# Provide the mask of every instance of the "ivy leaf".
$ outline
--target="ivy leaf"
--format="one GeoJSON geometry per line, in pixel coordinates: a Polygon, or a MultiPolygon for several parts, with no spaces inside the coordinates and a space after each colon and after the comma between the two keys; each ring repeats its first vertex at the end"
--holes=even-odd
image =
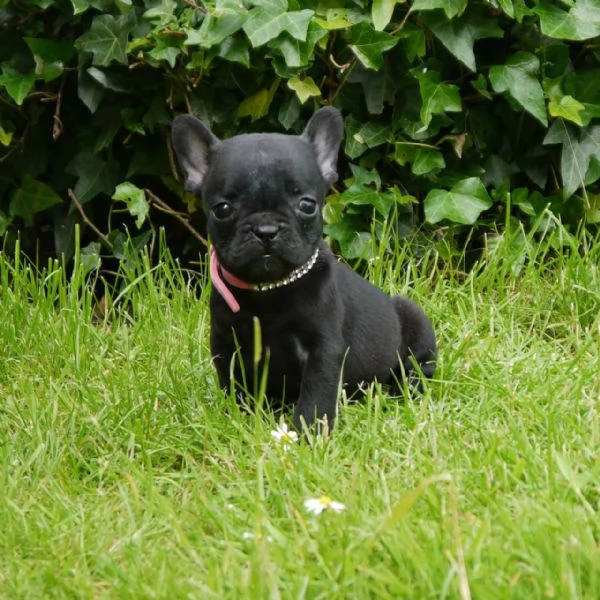
{"type": "Polygon", "coordinates": [[[276,37],[285,30],[294,38],[301,41],[305,41],[310,20],[315,12],[309,9],[298,11],[276,13],[272,8],[257,7],[250,11],[250,16],[243,25],[243,29],[247,36],[251,44],[255,48],[265,44],[276,37]]]}
{"type": "Polygon", "coordinates": [[[568,73],[563,81],[564,92],[573,97],[584,105],[583,113],[580,116],[583,124],[587,126],[592,118],[600,117],[600,97],[598,93],[598,81],[600,81],[600,68],[585,70],[568,73]]]}
{"type": "Polygon", "coordinates": [[[117,169],[115,163],[110,163],[98,155],[93,153],[90,149],[85,149],[76,155],[66,167],[66,172],[77,176],[78,180],[73,191],[82,204],[88,202],[101,193],[110,194],[114,189],[117,169]]]}
{"type": "Polygon", "coordinates": [[[73,55],[75,51],[72,42],[60,42],[48,39],[40,38],[26,37],[24,40],[31,51],[34,57],[36,64],[36,74],[41,76],[46,81],[51,81],[62,74],[64,67],[64,63],[68,61],[73,55]]]}
{"type": "Polygon", "coordinates": [[[141,228],[149,214],[149,205],[146,200],[144,191],[133,184],[129,182],[125,182],[118,185],[112,197],[113,201],[120,201],[125,202],[128,212],[134,217],[136,217],[136,225],[139,230],[141,228]]]}
{"type": "Polygon", "coordinates": [[[287,67],[299,67],[307,65],[313,56],[314,49],[317,42],[327,35],[327,31],[323,29],[315,22],[310,21],[305,42],[295,39],[286,32],[282,33],[279,37],[273,40],[269,43],[269,47],[279,50],[284,58],[287,67]]]}
{"type": "Polygon", "coordinates": [[[134,237],[129,234],[129,232],[125,233],[119,229],[113,229],[107,236],[112,245],[112,253],[116,259],[134,262],[139,259],[139,251],[149,242],[151,235],[151,231],[146,231],[134,237]]]}
{"type": "Polygon", "coordinates": [[[86,71],[94,80],[104,88],[121,93],[134,93],[136,90],[133,84],[130,72],[119,66],[115,66],[102,69],[95,67],[89,67],[86,71]]]}
{"type": "Polygon", "coordinates": [[[344,152],[351,159],[356,158],[362,154],[367,150],[367,146],[358,141],[355,137],[355,135],[359,130],[361,126],[360,122],[351,116],[348,116],[345,120],[344,152]]]}
{"type": "MultiPolygon", "coordinates": [[[[85,274],[90,273],[91,271],[99,269],[101,265],[101,253],[102,245],[98,242],[92,242],[81,249],[80,258],[81,256],[81,266],[85,274]]],[[[62,246],[64,248],[63,253],[68,249],[72,249],[73,245],[71,235],[69,239],[63,241],[62,246]],[[65,242],[72,242],[67,245],[65,242]]],[[[56,246],[58,249],[59,245],[57,242],[56,246]]]]}
{"type": "Polygon", "coordinates": [[[395,6],[397,2],[396,0],[373,0],[371,14],[374,27],[376,31],[383,31],[390,21],[392,17],[395,6]]]}
{"type": "Polygon", "coordinates": [[[360,191],[366,187],[373,187],[378,190],[381,188],[381,178],[376,169],[367,169],[358,165],[350,164],[350,168],[352,172],[352,177],[344,181],[345,184],[350,191],[360,191]]]}
{"type": "Polygon", "coordinates": [[[98,83],[94,76],[86,71],[82,70],[79,70],[78,77],[78,96],[80,99],[87,107],[92,114],[96,112],[105,94],[105,90],[103,86],[98,83]]]}
{"type": "Polygon", "coordinates": [[[243,12],[224,9],[218,12],[210,13],[205,17],[199,30],[188,29],[184,29],[188,37],[184,43],[186,45],[200,45],[201,47],[208,48],[220,44],[240,29],[244,23],[245,18],[243,12]]]}
{"type": "Polygon", "coordinates": [[[425,34],[422,28],[420,28],[409,22],[407,22],[400,32],[396,35],[401,40],[401,44],[404,49],[409,62],[413,63],[415,59],[425,56],[426,50],[425,34]]]}
{"type": "Polygon", "coordinates": [[[436,223],[444,219],[457,223],[470,225],[476,222],[481,212],[491,207],[493,203],[483,184],[478,178],[472,177],[460,181],[449,190],[435,189],[430,191],[424,201],[425,216],[427,221],[431,223],[436,223]]]}
{"type": "Polygon", "coordinates": [[[365,226],[360,218],[351,219],[347,217],[340,221],[327,225],[324,229],[326,235],[336,240],[339,245],[342,255],[349,260],[358,259],[368,259],[373,257],[376,253],[374,250],[374,243],[370,233],[362,230],[365,226]]]}
{"type": "Polygon", "coordinates": [[[354,24],[362,20],[362,15],[356,11],[351,9],[335,8],[330,8],[325,11],[325,17],[317,16],[314,20],[324,29],[328,31],[351,28],[350,27],[354,24]]]}
{"type": "Polygon", "coordinates": [[[7,147],[11,144],[14,134],[12,131],[8,131],[4,129],[4,128],[0,123],[0,142],[3,146],[7,147]]]}
{"type": "Polygon", "coordinates": [[[93,53],[93,65],[105,66],[114,61],[124,64],[127,64],[127,44],[128,36],[132,28],[132,23],[129,17],[124,15],[116,17],[106,14],[94,16],[90,29],[75,41],[75,45],[78,50],[93,53]]]}
{"type": "Polygon", "coordinates": [[[411,11],[416,11],[438,9],[443,9],[448,19],[452,19],[454,17],[463,13],[468,3],[468,0],[414,0],[411,11]]]}
{"type": "Polygon", "coordinates": [[[49,39],[35,38],[24,38],[27,44],[33,53],[38,54],[46,60],[59,60],[65,63],[69,61],[75,54],[75,49],[72,41],[58,41],[49,39]]]}
{"type": "Polygon", "coordinates": [[[450,52],[473,72],[477,70],[473,47],[476,40],[484,38],[498,38],[503,37],[503,31],[494,20],[475,14],[467,15],[457,19],[450,20],[440,12],[426,12],[421,15],[421,20],[450,52]]]}
{"type": "Polygon", "coordinates": [[[359,206],[371,206],[380,214],[385,218],[389,213],[396,200],[396,196],[393,192],[389,191],[384,192],[370,189],[364,189],[355,191],[345,191],[341,196],[340,200],[344,203],[359,206]]]}
{"type": "Polygon", "coordinates": [[[556,6],[545,1],[536,3],[533,12],[539,16],[542,33],[547,36],[553,38],[580,41],[592,38],[600,35],[600,8],[595,0],[578,0],[577,4],[567,12],[556,6]]]}
{"type": "Polygon", "coordinates": [[[284,30],[294,38],[300,41],[305,41],[307,37],[308,27],[311,18],[315,12],[309,9],[285,13],[287,22],[284,28],[284,30]]]}
{"type": "Polygon", "coordinates": [[[395,149],[395,160],[401,165],[412,163],[411,169],[412,173],[418,176],[425,175],[433,171],[439,170],[445,168],[445,161],[441,152],[435,148],[409,142],[397,142],[395,149]]]}
{"type": "Polygon", "coordinates": [[[557,119],[550,128],[544,140],[543,144],[562,144],[561,161],[561,175],[563,187],[563,195],[565,199],[572,195],[581,187],[585,185],[592,160],[600,161],[600,126],[595,126],[582,130],[579,134],[575,128],[561,119],[557,119]]]}
{"type": "Polygon", "coordinates": [[[12,218],[7,216],[1,209],[0,211],[0,237],[4,236],[5,234],[12,222],[12,218]]]}
{"type": "Polygon", "coordinates": [[[86,11],[91,7],[93,3],[89,0],[70,0],[73,7],[74,15],[80,14],[86,11]]]}
{"type": "Polygon", "coordinates": [[[418,79],[422,104],[420,116],[425,128],[428,127],[434,114],[442,114],[446,112],[460,112],[462,108],[458,87],[452,84],[442,83],[438,72],[425,70],[416,69],[411,72],[418,79]]]}
{"type": "Polygon", "coordinates": [[[485,171],[482,176],[482,180],[485,185],[498,189],[502,187],[506,184],[510,184],[510,180],[513,174],[520,172],[515,163],[509,163],[500,156],[493,153],[488,159],[484,166],[485,171]]]}
{"type": "Polygon", "coordinates": [[[317,97],[321,95],[321,91],[311,77],[307,76],[302,80],[296,77],[289,79],[287,83],[288,87],[295,92],[302,105],[311,97],[317,97]]]}
{"type": "Polygon", "coordinates": [[[93,148],[93,152],[96,154],[100,152],[111,145],[121,126],[121,118],[117,111],[113,112],[106,112],[100,122],[101,124],[101,129],[97,135],[93,148]]]}
{"type": "Polygon", "coordinates": [[[120,112],[120,118],[125,128],[134,133],[140,134],[142,136],[146,134],[146,130],[142,121],[142,111],[138,108],[123,108],[120,112]]]}
{"type": "Polygon", "coordinates": [[[301,105],[296,95],[289,95],[280,107],[278,115],[278,120],[285,129],[288,130],[296,123],[300,115],[301,105]]]}
{"type": "Polygon", "coordinates": [[[515,9],[513,5],[512,0],[497,0],[497,3],[504,13],[508,15],[509,17],[514,18],[515,14],[515,9]]]}
{"type": "Polygon", "coordinates": [[[388,63],[385,63],[382,69],[375,71],[370,69],[366,69],[362,64],[358,63],[348,77],[348,81],[352,83],[357,83],[361,86],[367,109],[370,114],[382,114],[385,102],[393,105],[395,100],[395,96],[399,83],[396,70],[388,63]]]}
{"type": "Polygon", "coordinates": [[[248,67],[250,66],[250,61],[248,41],[244,38],[233,37],[229,37],[221,43],[218,49],[218,56],[229,62],[236,62],[248,67]]]}
{"type": "Polygon", "coordinates": [[[56,255],[64,257],[66,261],[70,261],[73,257],[75,249],[75,243],[76,225],[80,223],[80,217],[78,211],[72,210],[54,210],[51,215],[53,228],[54,248],[56,255]]]}
{"type": "Polygon", "coordinates": [[[254,121],[266,115],[268,112],[271,100],[267,89],[263,89],[255,94],[243,100],[240,104],[237,111],[237,116],[241,117],[250,116],[252,121],[254,121]]]}
{"type": "Polygon", "coordinates": [[[360,129],[354,134],[354,138],[361,144],[365,145],[369,148],[373,148],[388,142],[392,136],[392,132],[390,126],[386,124],[377,123],[370,121],[360,127],[360,129]]]}
{"type": "Polygon", "coordinates": [[[568,73],[565,78],[564,83],[565,92],[572,95],[582,102],[587,103],[600,103],[600,99],[598,95],[598,83],[600,80],[600,68],[586,70],[582,69],[575,72],[568,73]]]}
{"type": "MultiPolygon", "coordinates": [[[[289,8],[288,0],[251,0],[247,3],[252,6],[257,7],[269,8],[273,11],[279,13],[285,12],[289,8]]],[[[232,5],[236,5],[236,0],[216,0],[216,6],[220,9],[232,5]]]]}
{"type": "Polygon", "coordinates": [[[140,50],[145,50],[149,47],[152,46],[153,40],[148,37],[132,37],[127,44],[127,53],[131,55],[131,54],[138,55],[140,50]]]}
{"type": "Polygon", "coordinates": [[[165,60],[171,68],[174,68],[177,58],[181,52],[180,48],[166,41],[158,40],[155,48],[149,52],[149,56],[158,61],[165,60]]]}
{"type": "Polygon", "coordinates": [[[488,89],[488,82],[484,75],[481,72],[474,81],[472,79],[471,84],[472,86],[480,95],[488,100],[492,100],[492,96],[488,89]]]}
{"type": "Polygon", "coordinates": [[[270,89],[262,89],[258,92],[242,101],[239,106],[237,112],[237,117],[242,117],[249,116],[254,121],[265,116],[268,112],[275,93],[279,85],[279,78],[276,78],[270,89]]]}
{"type": "Polygon", "coordinates": [[[19,106],[21,106],[26,97],[33,88],[35,80],[35,74],[31,73],[23,74],[7,65],[3,65],[0,77],[0,86],[4,87],[9,95],[15,102],[19,106]]]}
{"type": "Polygon", "coordinates": [[[600,35],[600,4],[598,4],[597,0],[577,0],[574,4],[570,11],[578,20],[593,23],[596,27],[596,33],[594,37],[600,35]]]}
{"type": "Polygon", "coordinates": [[[491,67],[489,73],[489,79],[494,90],[499,93],[508,93],[517,103],[545,126],[547,126],[547,118],[543,90],[538,79],[540,64],[539,59],[531,53],[521,51],[512,55],[505,64],[491,67]]]}
{"type": "Polygon", "coordinates": [[[585,105],[578,101],[570,95],[559,94],[550,94],[550,100],[548,104],[548,111],[551,116],[565,119],[575,123],[581,127],[583,124],[581,113],[585,110],[585,105]]]}
{"type": "Polygon", "coordinates": [[[308,53],[302,51],[304,43],[294,39],[285,32],[269,43],[269,47],[278,50],[284,58],[286,66],[290,68],[298,68],[306,65],[308,61],[308,53]]]}
{"type": "Polygon", "coordinates": [[[160,0],[142,14],[143,18],[153,23],[156,28],[161,27],[165,27],[177,19],[175,15],[177,7],[177,2],[174,0],[160,0]]]}
{"type": "MultiPolygon", "coordinates": [[[[339,207],[340,205],[363,206],[373,207],[382,216],[387,217],[391,209],[401,195],[399,191],[395,186],[385,191],[381,191],[381,179],[377,171],[373,169],[370,170],[354,164],[350,164],[351,171],[353,176],[344,182],[347,187],[346,191],[342,194],[336,197],[335,204],[339,207]]],[[[329,216],[338,221],[335,217],[334,211],[329,210],[329,216]]]]}
{"type": "Polygon", "coordinates": [[[363,22],[353,26],[350,30],[350,48],[352,51],[365,67],[371,69],[380,69],[383,65],[383,58],[382,54],[395,46],[399,40],[395,37],[387,33],[380,31],[376,31],[367,23],[363,22]]]}
{"type": "Polygon", "coordinates": [[[26,176],[21,185],[15,192],[11,200],[9,210],[12,217],[21,217],[27,226],[33,225],[33,217],[38,213],[62,202],[62,198],[46,184],[26,176]]]}

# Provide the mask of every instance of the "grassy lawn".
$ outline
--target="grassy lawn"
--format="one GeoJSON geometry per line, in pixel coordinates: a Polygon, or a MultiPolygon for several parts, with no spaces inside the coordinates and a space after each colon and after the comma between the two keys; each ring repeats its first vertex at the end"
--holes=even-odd
{"type": "Polygon", "coordinates": [[[116,305],[99,321],[79,271],[68,282],[57,263],[36,273],[14,260],[0,259],[0,598],[470,598],[600,598],[600,240],[573,239],[558,228],[542,248],[518,237],[496,243],[470,275],[424,261],[400,260],[373,267],[372,279],[387,291],[407,293],[425,307],[439,335],[440,368],[422,397],[399,402],[374,387],[361,402],[342,407],[334,435],[283,449],[270,437],[281,416],[265,412],[246,413],[218,386],[209,361],[207,296],[167,259],[152,269],[143,266],[127,275],[116,305]],[[312,515],[303,501],[325,495],[345,504],[346,510],[312,515]]]}

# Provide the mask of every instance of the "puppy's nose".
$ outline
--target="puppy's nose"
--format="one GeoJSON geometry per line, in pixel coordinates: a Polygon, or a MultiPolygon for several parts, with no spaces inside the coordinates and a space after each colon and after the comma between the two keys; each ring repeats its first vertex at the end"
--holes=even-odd
{"type": "Polygon", "coordinates": [[[254,235],[264,243],[272,242],[277,236],[279,232],[279,226],[277,225],[260,224],[253,227],[252,231],[254,235]]]}

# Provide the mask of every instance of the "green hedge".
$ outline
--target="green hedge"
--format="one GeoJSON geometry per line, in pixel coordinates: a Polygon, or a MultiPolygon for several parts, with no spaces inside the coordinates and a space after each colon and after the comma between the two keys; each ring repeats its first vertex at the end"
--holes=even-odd
{"type": "Polygon", "coordinates": [[[87,240],[117,256],[123,256],[127,230],[138,247],[152,240],[158,224],[167,224],[167,241],[197,251],[198,236],[180,234],[189,213],[195,229],[203,228],[195,200],[185,193],[178,178],[169,139],[169,126],[175,114],[190,111],[208,121],[220,137],[255,130],[299,132],[312,112],[321,104],[334,104],[344,112],[346,135],[340,166],[342,177],[326,206],[327,232],[347,259],[376,253],[384,231],[400,239],[419,230],[440,247],[452,248],[455,239],[466,232],[506,226],[512,220],[538,224],[546,206],[572,226],[600,222],[600,3],[596,0],[377,0],[373,1],[217,0],[210,2],[163,0],[3,0],[0,10],[0,230],[6,249],[20,236],[22,246],[46,253],[72,253],[76,223],[83,223],[87,240]]]}

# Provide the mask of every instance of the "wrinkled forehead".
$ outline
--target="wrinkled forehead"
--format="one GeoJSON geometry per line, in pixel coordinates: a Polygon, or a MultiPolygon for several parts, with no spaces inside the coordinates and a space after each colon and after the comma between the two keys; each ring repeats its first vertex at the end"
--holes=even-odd
{"type": "Polygon", "coordinates": [[[296,184],[303,186],[311,184],[317,187],[322,181],[313,148],[310,142],[297,136],[277,134],[246,134],[224,140],[213,149],[210,159],[211,168],[207,183],[208,188],[215,185],[220,188],[246,186],[256,182],[276,178],[291,185],[296,184]]]}

